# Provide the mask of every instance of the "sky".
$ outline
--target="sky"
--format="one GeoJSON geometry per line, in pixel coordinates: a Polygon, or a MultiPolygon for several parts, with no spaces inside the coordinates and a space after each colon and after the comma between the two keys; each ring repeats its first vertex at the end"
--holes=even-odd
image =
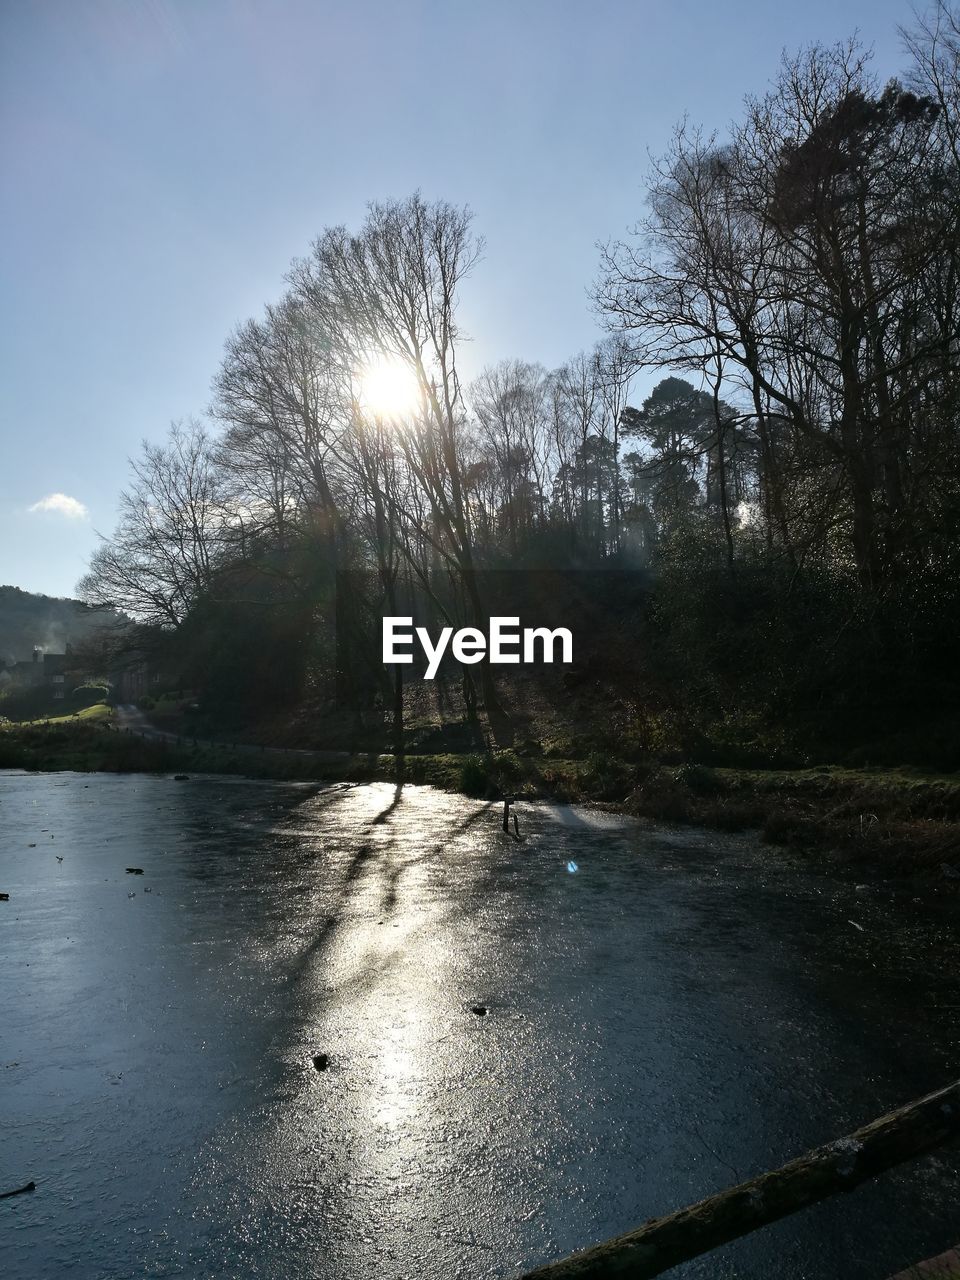
{"type": "Polygon", "coordinates": [[[421,193],[471,207],[486,251],[461,295],[460,321],[470,340],[461,357],[468,378],[495,360],[517,357],[554,367],[602,335],[588,296],[600,262],[597,243],[623,237],[644,211],[644,176],[684,115],[723,133],[747,94],[763,92],[784,50],[861,33],[883,78],[905,65],[897,26],[913,20],[909,4],[890,0],[812,0],[788,5],[766,0],[660,0],[156,0],[0,0],[0,584],[70,596],[98,540],[116,525],[117,499],[142,440],[162,440],[171,422],[205,414],[225,339],[235,326],[281,295],[285,270],[327,225],[360,225],[367,202],[421,193]]]}

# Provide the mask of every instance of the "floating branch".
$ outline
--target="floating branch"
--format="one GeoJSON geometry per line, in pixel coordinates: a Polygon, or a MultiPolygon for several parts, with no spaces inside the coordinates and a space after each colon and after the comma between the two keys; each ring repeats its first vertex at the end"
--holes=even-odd
{"type": "Polygon", "coordinates": [[[0,1193],[0,1199],[7,1198],[36,1190],[36,1183],[32,1180],[23,1186],[7,1192],[0,1193]]]}

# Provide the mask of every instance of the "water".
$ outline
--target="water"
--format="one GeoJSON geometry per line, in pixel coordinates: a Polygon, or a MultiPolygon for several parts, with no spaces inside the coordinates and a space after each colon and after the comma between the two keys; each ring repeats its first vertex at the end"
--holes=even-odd
{"type": "MultiPolygon", "coordinates": [[[[502,836],[498,808],[416,787],[279,785],[222,779],[0,774],[0,921],[0,1191],[36,1180],[37,1192],[0,1202],[0,1273],[11,1279],[158,1277],[378,1280],[508,1277],[755,1174],[957,1076],[956,900],[942,894],[817,872],[753,842],[700,831],[653,830],[623,819],[560,807],[520,805],[524,844],[502,836]],[[324,1051],[331,1065],[319,1074],[310,1059],[324,1051]]],[[[875,1280],[960,1240],[960,1157],[951,1152],[930,1157],[670,1273],[713,1280],[875,1280]]]]}

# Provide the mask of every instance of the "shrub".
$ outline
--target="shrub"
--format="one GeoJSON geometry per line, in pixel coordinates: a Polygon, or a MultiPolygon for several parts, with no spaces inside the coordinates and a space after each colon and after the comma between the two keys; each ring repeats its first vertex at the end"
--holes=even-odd
{"type": "Polygon", "coordinates": [[[463,760],[460,770],[459,787],[467,795],[479,797],[486,797],[493,789],[493,780],[491,774],[491,758],[475,754],[467,757],[463,760]]]}
{"type": "Polygon", "coordinates": [[[580,784],[587,793],[595,798],[613,800],[622,799],[634,781],[634,770],[624,762],[603,752],[594,751],[588,757],[578,776],[580,784]]]}
{"type": "Polygon", "coordinates": [[[698,795],[709,795],[716,794],[718,790],[718,782],[716,774],[710,769],[702,765],[688,763],[680,766],[676,771],[674,776],[678,783],[698,795]]]}

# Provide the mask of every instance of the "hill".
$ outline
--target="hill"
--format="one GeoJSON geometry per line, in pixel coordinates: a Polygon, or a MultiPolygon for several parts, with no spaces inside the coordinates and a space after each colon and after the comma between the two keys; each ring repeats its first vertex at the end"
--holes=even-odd
{"type": "Polygon", "coordinates": [[[56,598],[29,592],[13,586],[0,586],[0,663],[29,659],[35,645],[54,652],[63,652],[67,644],[76,644],[90,637],[105,625],[114,624],[123,618],[116,610],[94,608],[71,598],[56,598]]]}

